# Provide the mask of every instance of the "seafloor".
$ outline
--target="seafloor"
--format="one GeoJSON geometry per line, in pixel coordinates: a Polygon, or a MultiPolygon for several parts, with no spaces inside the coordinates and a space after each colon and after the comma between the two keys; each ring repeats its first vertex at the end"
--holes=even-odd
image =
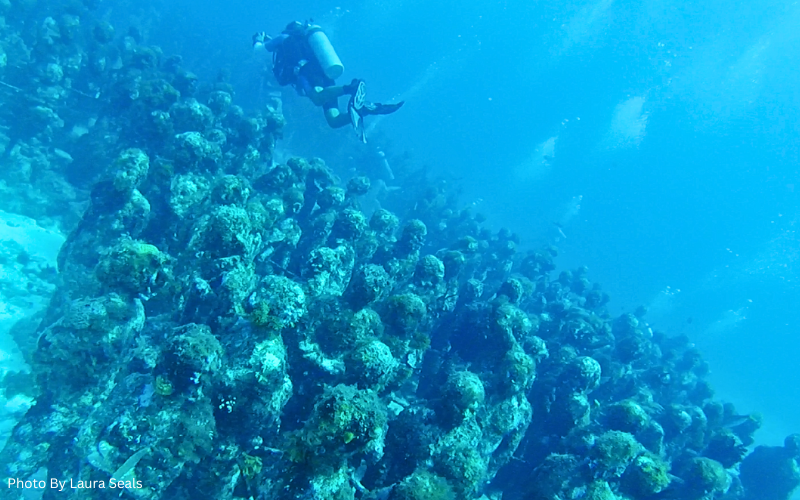
{"type": "Polygon", "coordinates": [[[705,378],[709,367],[687,338],[649,329],[644,310],[612,318],[605,307],[609,298],[582,268],[554,275],[556,249],[521,250],[513,233],[491,231],[442,184],[416,175],[398,179],[400,189],[381,190],[377,209],[374,182],[361,175],[343,181],[320,157],[274,161],[285,122],[279,106],[253,111],[235,105],[235,89],[225,81],[205,82],[131,28],[118,29],[98,19],[89,2],[0,0],[0,146],[2,326],[7,337],[2,362],[3,441],[0,498],[269,499],[378,499],[401,500],[488,499],[719,499],[784,500],[800,481],[800,434],[787,437],[784,447],[752,447],[762,417],[738,414],[733,405],[718,401],[705,378]]]}

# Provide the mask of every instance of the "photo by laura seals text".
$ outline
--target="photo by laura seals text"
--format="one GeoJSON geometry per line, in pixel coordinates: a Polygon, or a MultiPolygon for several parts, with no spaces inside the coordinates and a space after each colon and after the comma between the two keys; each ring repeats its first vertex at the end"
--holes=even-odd
{"type": "Polygon", "coordinates": [[[30,489],[43,489],[48,488],[60,491],[67,489],[111,489],[122,488],[138,489],[142,488],[142,482],[137,480],[118,480],[112,477],[108,482],[100,480],[86,481],[81,480],[73,481],[72,479],[61,481],[56,478],[51,478],[49,482],[42,480],[23,480],[12,478],[7,479],[7,488],[30,489]]]}

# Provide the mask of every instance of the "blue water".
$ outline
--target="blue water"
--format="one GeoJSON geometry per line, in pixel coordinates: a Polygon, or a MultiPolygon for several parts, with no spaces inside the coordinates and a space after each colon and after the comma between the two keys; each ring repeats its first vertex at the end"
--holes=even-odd
{"type": "MultiPolygon", "coordinates": [[[[559,266],[570,269],[584,264],[612,297],[611,313],[631,311],[641,304],[651,307],[647,319],[655,329],[690,336],[707,356],[719,398],[735,402],[741,412],[759,410],[767,416],[759,440],[774,445],[800,426],[800,351],[797,260],[798,256],[798,130],[800,107],[800,4],[767,0],[734,3],[720,0],[699,2],[652,0],[631,3],[611,0],[542,2],[500,1],[308,1],[259,2],[248,0],[217,2],[179,0],[114,10],[112,14],[126,20],[132,12],[148,31],[150,41],[184,57],[185,65],[209,79],[225,67],[243,105],[263,105],[271,89],[250,49],[250,36],[255,31],[279,32],[289,20],[312,18],[326,29],[346,67],[343,82],[357,76],[366,79],[372,100],[406,99],[407,104],[399,113],[374,122],[371,137],[392,159],[405,155],[463,189],[462,201],[485,214],[494,228],[506,226],[519,234],[524,246],[554,241],[560,249],[559,266]]],[[[330,131],[313,105],[284,90],[284,110],[290,121],[282,148],[295,153],[325,157],[330,164],[347,169],[358,146],[348,130],[330,131]]]]}

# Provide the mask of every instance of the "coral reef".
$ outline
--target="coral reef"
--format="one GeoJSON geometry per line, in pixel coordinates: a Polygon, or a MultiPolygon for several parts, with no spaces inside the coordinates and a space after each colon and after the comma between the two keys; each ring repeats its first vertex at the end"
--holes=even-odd
{"type": "MultiPolygon", "coordinates": [[[[688,339],[645,328],[644,311],[613,317],[605,306],[609,299],[584,268],[554,274],[557,248],[521,249],[514,233],[485,229],[482,216],[460,209],[455,195],[435,180],[410,174],[400,190],[385,192],[384,208],[364,209],[374,183],[360,174],[343,182],[321,158],[274,159],[285,120],[276,106],[250,114],[236,104],[235,90],[223,81],[205,83],[134,30],[126,32],[94,17],[87,4],[39,0],[33,10],[24,1],[4,4],[2,90],[15,97],[0,119],[20,126],[0,128],[0,143],[9,161],[0,174],[1,205],[70,231],[57,258],[59,274],[19,252],[0,257],[28,278],[36,295],[52,294],[48,308],[14,330],[31,372],[4,378],[4,398],[11,400],[25,384],[32,408],[19,420],[0,456],[4,477],[23,480],[55,478],[102,482],[106,486],[58,492],[60,498],[103,499],[123,495],[141,500],[207,498],[450,500],[455,499],[785,499],[799,484],[800,439],[790,435],[783,447],[748,450],[761,423],[760,415],[740,416],[732,405],[719,403],[705,378],[709,369],[688,339]]],[[[0,498],[23,499],[24,489],[0,488],[0,498]]]]}

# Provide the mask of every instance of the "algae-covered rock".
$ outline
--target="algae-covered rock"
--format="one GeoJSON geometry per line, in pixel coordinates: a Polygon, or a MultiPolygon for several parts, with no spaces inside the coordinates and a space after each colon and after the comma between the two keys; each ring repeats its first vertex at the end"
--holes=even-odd
{"type": "Polygon", "coordinates": [[[169,204],[174,213],[179,217],[183,217],[199,207],[200,203],[204,200],[209,191],[209,185],[207,180],[203,177],[193,173],[177,175],[171,182],[170,187],[170,194],[169,204]]]}
{"type": "Polygon", "coordinates": [[[232,103],[232,97],[229,93],[222,91],[214,91],[209,96],[207,104],[214,114],[218,116],[223,115],[228,111],[232,103]]]}
{"type": "Polygon", "coordinates": [[[212,190],[212,198],[215,203],[221,205],[230,205],[244,207],[247,202],[251,192],[251,189],[248,181],[241,177],[233,175],[224,175],[217,180],[212,190]]]}
{"type": "Polygon", "coordinates": [[[384,236],[390,236],[397,227],[398,227],[399,223],[397,216],[384,209],[377,209],[371,216],[369,224],[371,229],[384,236]]]}
{"type": "Polygon", "coordinates": [[[610,476],[620,476],[630,464],[642,452],[642,447],[631,434],[618,431],[608,431],[596,437],[594,443],[590,451],[590,455],[595,462],[598,470],[610,476]]]}
{"type": "Polygon", "coordinates": [[[725,492],[730,485],[730,480],[727,473],[722,465],[717,461],[704,457],[697,457],[690,460],[681,475],[682,479],[686,482],[686,491],[697,499],[705,495],[725,492]]]}
{"type": "Polygon", "coordinates": [[[320,194],[317,200],[318,204],[322,210],[338,208],[344,204],[346,196],[345,190],[337,186],[327,186],[320,194]]]}
{"type": "Polygon", "coordinates": [[[800,486],[800,435],[794,434],[785,438],[783,447],[771,446],[759,446],[749,455],[745,458],[740,467],[740,476],[745,492],[744,499],[749,500],[763,499],[768,500],[783,500],[790,497],[800,486]]]}
{"type": "Polygon", "coordinates": [[[456,497],[452,488],[445,479],[433,473],[423,470],[417,470],[411,475],[407,477],[394,488],[389,496],[389,500],[454,500],[456,497]]]}
{"type": "Polygon", "coordinates": [[[445,389],[445,393],[447,402],[452,405],[461,413],[468,411],[476,411],[483,404],[485,397],[485,391],[483,383],[477,375],[468,371],[459,371],[451,374],[448,378],[447,385],[445,389]]]}
{"type": "Polygon", "coordinates": [[[362,307],[381,299],[388,293],[391,288],[392,284],[390,277],[383,267],[377,264],[368,264],[356,270],[355,271],[349,285],[348,293],[348,297],[353,305],[357,307],[362,307]]]}
{"type": "Polygon", "coordinates": [[[294,461],[307,463],[313,467],[330,466],[337,464],[343,464],[345,460],[378,460],[383,456],[387,426],[387,416],[385,406],[381,404],[374,391],[341,384],[334,387],[328,387],[317,399],[311,416],[304,426],[295,436],[296,447],[291,458],[294,461]],[[314,457],[308,454],[319,455],[314,457]]]}
{"type": "Polygon", "coordinates": [[[176,164],[183,172],[200,169],[206,169],[213,168],[221,158],[221,152],[219,145],[208,140],[199,132],[195,131],[190,131],[177,134],[175,137],[175,154],[174,156],[176,164]]]}
{"type": "Polygon", "coordinates": [[[467,442],[444,446],[434,457],[434,471],[446,479],[458,495],[468,498],[475,494],[479,486],[486,478],[486,461],[477,450],[467,442]]]}
{"type": "Polygon", "coordinates": [[[347,194],[350,196],[361,196],[369,192],[371,185],[369,178],[362,176],[357,176],[350,179],[347,184],[347,194]]]}
{"type": "Polygon", "coordinates": [[[407,253],[417,251],[422,247],[428,232],[426,225],[421,220],[411,220],[406,224],[398,241],[398,250],[402,253],[407,253]]]}
{"type": "Polygon", "coordinates": [[[379,340],[368,340],[360,343],[348,353],[345,359],[347,378],[350,383],[356,384],[360,387],[381,391],[394,377],[399,365],[388,346],[379,340]]]}
{"type": "Polygon", "coordinates": [[[228,257],[236,255],[247,255],[255,250],[256,240],[252,232],[252,224],[248,212],[242,208],[229,205],[221,205],[201,222],[201,226],[191,244],[200,251],[204,251],[215,257],[228,257]]]}
{"type": "Polygon", "coordinates": [[[636,433],[644,430],[650,421],[650,417],[642,406],[631,400],[626,400],[610,405],[603,410],[603,421],[610,429],[615,430],[632,433],[636,433]]]}
{"type": "Polygon", "coordinates": [[[361,211],[350,208],[346,208],[338,214],[332,233],[335,237],[351,241],[360,238],[364,233],[367,227],[367,219],[361,211]]]}
{"type": "Polygon", "coordinates": [[[143,293],[159,282],[159,272],[163,271],[168,261],[168,257],[153,245],[137,240],[124,239],[109,249],[100,259],[95,270],[98,280],[107,287],[120,289],[132,293],[143,293]]]}
{"type": "Polygon", "coordinates": [[[208,107],[192,98],[174,104],[169,111],[174,120],[176,132],[180,133],[189,132],[203,132],[212,125],[214,118],[212,110],[208,107]]]}
{"type": "Polygon", "coordinates": [[[419,296],[411,293],[391,296],[387,302],[387,310],[384,318],[385,322],[393,328],[399,335],[409,335],[427,317],[427,309],[425,304],[419,296]]]}
{"type": "Polygon", "coordinates": [[[256,321],[263,322],[270,321],[275,330],[279,331],[285,328],[292,327],[306,314],[306,295],[302,287],[290,279],[279,276],[265,276],[257,286],[255,291],[247,299],[248,305],[253,309],[258,309],[260,315],[256,321]]]}
{"type": "Polygon", "coordinates": [[[124,194],[128,194],[141,183],[147,175],[149,168],[149,158],[141,149],[129,149],[122,152],[115,161],[112,167],[114,171],[113,183],[116,190],[124,194]]]}
{"type": "Polygon", "coordinates": [[[351,277],[354,264],[354,255],[351,249],[344,246],[339,246],[335,248],[321,247],[311,252],[307,270],[304,275],[308,280],[308,288],[311,295],[316,296],[322,295],[341,296],[348,285],[351,277]]]}
{"type": "Polygon", "coordinates": [[[637,457],[626,470],[622,478],[622,487],[625,492],[636,497],[646,497],[657,494],[661,492],[668,487],[671,481],[669,474],[669,465],[662,459],[656,455],[650,454],[644,454],[637,457]]]}
{"type": "Polygon", "coordinates": [[[445,267],[443,262],[435,256],[431,255],[425,255],[418,263],[414,278],[419,285],[429,287],[438,284],[444,279],[445,273],[445,267]]]}
{"type": "Polygon", "coordinates": [[[205,325],[189,324],[184,326],[176,328],[171,335],[169,346],[169,358],[165,362],[169,365],[167,369],[171,371],[182,372],[183,376],[192,377],[196,374],[211,374],[218,371],[222,365],[223,349],[219,341],[212,333],[209,327],[205,325]]]}

